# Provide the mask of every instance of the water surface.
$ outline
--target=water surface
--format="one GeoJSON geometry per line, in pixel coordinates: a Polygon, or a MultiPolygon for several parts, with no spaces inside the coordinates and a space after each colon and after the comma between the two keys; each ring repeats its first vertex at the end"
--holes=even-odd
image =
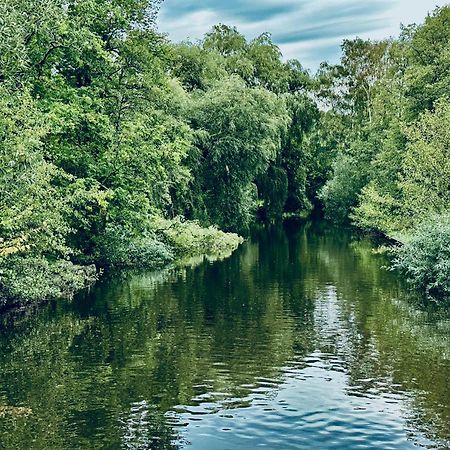
{"type": "Polygon", "coordinates": [[[199,265],[105,281],[86,294],[79,295],[72,301],[59,301],[26,315],[15,313],[0,318],[0,449],[232,449],[384,449],[450,448],[450,313],[436,307],[423,305],[407,292],[396,275],[381,268],[385,261],[372,253],[373,242],[321,222],[290,223],[257,230],[241,248],[225,261],[205,261],[199,265]]]}

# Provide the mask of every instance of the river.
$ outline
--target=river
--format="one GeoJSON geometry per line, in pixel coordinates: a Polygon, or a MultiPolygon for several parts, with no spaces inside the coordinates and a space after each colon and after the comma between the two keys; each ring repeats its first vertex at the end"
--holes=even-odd
{"type": "Polygon", "coordinates": [[[55,301],[34,311],[9,313],[0,318],[0,449],[189,449],[198,450],[277,449],[450,449],[450,311],[420,301],[405,289],[399,276],[382,268],[387,260],[373,252],[373,241],[324,222],[293,222],[254,230],[248,240],[228,259],[215,261],[210,259],[163,271],[106,278],[89,292],[80,294],[71,301],[55,301]]]}

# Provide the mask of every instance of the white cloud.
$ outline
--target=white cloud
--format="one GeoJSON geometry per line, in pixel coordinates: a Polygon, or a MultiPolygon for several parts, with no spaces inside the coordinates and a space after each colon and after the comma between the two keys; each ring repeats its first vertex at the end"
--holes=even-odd
{"type": "Polygon", "coordinates": [[[253,38],[263,32],[270,32],[275,42],[279,44],[285,58],[298,58],[305,67],[316,70],[321,60],[338,61],[340,53],[341,40],[357,37],[379,39],[398,35],[401,23],[405,24],[422,22],[428,12],[447,3],[441,0],[353,0],[258,0],[226,0],[165,0],[159,20],[160,30],[168,33],[171,39],[178,41],[189,39],[194,40],[199,39],[216,24],[220,22],[237,26],[239,30],[249,38],[253,38]]]}
{"type": "Polygon", "coordinates": [[[168,32],[171,39],[176,41],[191,40],[195,40],[199,39],[215,24],[221,21],[219,16],[214,10],[202,10],[186,14],[178,18],[165,22],[164,19],[164,15],[160,21],[160,29],[164,32],[168,32]]]}

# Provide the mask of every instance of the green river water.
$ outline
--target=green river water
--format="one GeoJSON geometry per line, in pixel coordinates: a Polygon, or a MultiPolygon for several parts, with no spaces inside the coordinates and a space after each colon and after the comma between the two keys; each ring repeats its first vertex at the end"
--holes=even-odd
{"type": "Polygon", "coordinates": [[[71,301],[56,301],[30,312],[13,311],[0,317],[0,449],[191,449],[195,450],[280,449],[450,449],[450,311],[422,303],[404,288],[399,276],[382,268],[386,261],[372,252],[374,242],[323,222],[291,222],[256,230],[230,258],[220,261],[208,260],[155,273],[110,277],[71,301]]]}

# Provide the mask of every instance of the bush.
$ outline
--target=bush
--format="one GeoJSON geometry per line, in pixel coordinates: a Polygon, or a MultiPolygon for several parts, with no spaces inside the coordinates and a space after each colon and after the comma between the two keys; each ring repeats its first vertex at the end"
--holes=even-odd
{"type": "Polygon", "coordinates": [[[398,249],[396,258],[392,267],[400,270],[405,273],[410,283],[417,288],[423,290],[429,295],[435,297],[450,296],[450,215],[445,215],[437,216],[415,228],[411,237],[402,247],[398,249]]]}
{"type": "Polygon", "coordinates": [[[177,256],[195,256],[203,254],[214,255],[228,254],[235,250],[243,240],[241,237],[233,233],[226,233],[212,226],[205,228],[201,227],[197,222],[193,221],[184,222],[178,219],[172,221],[161,219],[158,222],[159,232],[164,240],[168,245],[172,247],[177,256]]]}
{"type": "Polygon", "coordinates": [[[66,260],[58,260],[50,262],[43,256],[19,256],[15,255],[2,260],[0,266],[0,308],[16,304],[23,304],[63,297],[69,297],[79,290],[95,282],[97,278],[96,266],[80,266],[66,260]]]}
{"type": "Polygon", "coordinates": [[[236,234],[223,232],[214,227],[204,228],[194,221],[183,221],[179,219],[170,220],[158,218],[148,226],[152,229],[142,232],[134,233],[119,225],[109,225],[105,231],[97,240],[97,254],[95,259],[100,265],[124,268],[160,268],[172,262],[176,257],[191,256],[196,256],[204,254],[213,255],[230,254],[243,240],[236,234]]]}
{"type": "Polygon", "coordinates": [[[171,262],[174,258],[173,251],[165,244],[156,238],[156,236],[150,232],[146,232],[134,234],[123,227],[115,225],[109,225],[105,231],[97,240],[97,261],[100,265],[124,268],[159,268],[171,262]]]}

